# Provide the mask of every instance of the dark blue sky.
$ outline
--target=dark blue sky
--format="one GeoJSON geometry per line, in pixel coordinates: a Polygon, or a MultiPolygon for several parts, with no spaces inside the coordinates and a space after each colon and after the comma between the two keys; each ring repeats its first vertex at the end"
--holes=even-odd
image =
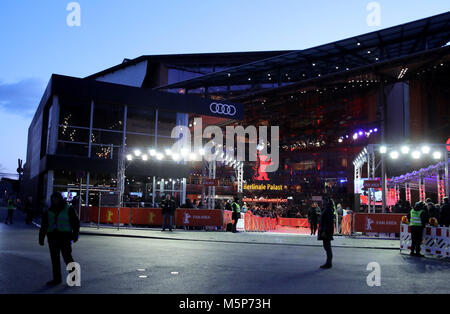
{"type": "Polygon", "coordinates": [[[133,58],[146,54],[156,54],[303,49],[449,11],[450,0],[413,0],[377,1],[381,9],[381,26],[369,26],[366,21],[368,16],[367,5],[373,1],[357,0],[333,1],[318,0],[314,1],[298,0],[208,0],[78,0],[81,7],[81,27],[69,27],[66,23],[66,5],[72,1],[62,0],[2,0],[0,4],[0,137],[1,144],[0,162],[3,166],[3,172],[15,172],[18,157],[25,159],[28,126],[45,87],[52,73],[83,77],[119,63],[125,58],[133,58]]]}

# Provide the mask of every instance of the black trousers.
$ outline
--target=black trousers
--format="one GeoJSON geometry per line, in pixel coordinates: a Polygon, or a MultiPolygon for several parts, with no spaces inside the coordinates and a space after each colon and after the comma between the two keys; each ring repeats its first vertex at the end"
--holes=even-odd
{"type": "Polygon", "coordinates": [[[423,240],[423,232],[424,228],[420,226],[411,226],[411,240],[412,238],[411,252],[413,252],[420,253],[421,249],[421,245],[423,240]]]}
{"type": "Polygon", "coordinates": [[[317,222],[311,222],[310,224],[311,234],[315,235],[317,230],[317,222]]]}
{"type": "Polygon", "coordinates": [[[329,265],[333,264],[332,263],[332,260],[333,256],[331,246],[331,240],[323,240],[323,246],[326,252],[327,258],[326,264],[329,265]]]}
{"type": "Polygon", "coordinates": [[[237,232],[237,229],[236,229],[238,221],[240,217],[240,214],[236,213],[233,212],[232,215],[232,220],[234,220],[234,222],[232,226],[232,231],[233,233],[237,232]]]}
{"type": "Polygon", "coordinates": [[[71,239],[69,235],[52,234],[48,234],[48,242],[49,246],[52,265],[53,280],[60,281],[62,280],[61,271],[60,258],[61,254],[66,265],[74,261],[72,257],[71,239]]]}
{"type": "Polygon", "coordinates": [[[7,212],[7,216],[5,221],[6,225],[9,219],[9,223],[12,224],[13,222],[13,214],[14,210],[8,210],[7,212]]]}

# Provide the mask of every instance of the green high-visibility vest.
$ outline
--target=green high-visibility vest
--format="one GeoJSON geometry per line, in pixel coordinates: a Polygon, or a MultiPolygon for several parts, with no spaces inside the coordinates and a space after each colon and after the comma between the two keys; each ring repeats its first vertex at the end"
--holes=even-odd
{"type": "Polygon", "coordinates": [[[14,210],[14,205],[12,201],[10,200],[8,200],[8,210],[14,210]]]}
{"type": "Polygon", "coordinates": [[[423,211],[424,210],[416,211],[413,208],[410,213],[411,218],[410,221],[410,226],[423,226],[422,223],[421,219],[421,215],[423,211]]]}
{"type": "Polygon", "coordinates": [[[69,215],[69,211],[70,205],[66,205],[66,206],[57,216],[55,212],[49,210],[48,213],[48,227],[47,232],[59,231],[62,232],[72,232],[71,228],[69,215]]]}
{"type": "Polygon", "coordinates": [[[237,202],[233,202],[233,205],[236,205],[236,209],[237,213],[240,213],[240,206],[237,202]]]}

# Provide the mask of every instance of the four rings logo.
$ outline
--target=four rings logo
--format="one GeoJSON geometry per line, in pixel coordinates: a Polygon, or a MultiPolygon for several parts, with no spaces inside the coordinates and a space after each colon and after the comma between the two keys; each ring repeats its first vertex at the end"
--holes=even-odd
{"type": "Polygon", "coordinates": [[[212,113],[219,114],[227,115],[232,116],[236,115],[237,111],[236,107],[234,105],[230,105],[218,103],[211,103],[210,106],[210,110],[212,113]]]}

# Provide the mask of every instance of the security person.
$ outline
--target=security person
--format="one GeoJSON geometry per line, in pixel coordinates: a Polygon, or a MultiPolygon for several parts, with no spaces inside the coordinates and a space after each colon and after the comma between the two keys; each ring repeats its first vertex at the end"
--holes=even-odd
{"type": "Polygon", "coordinates": [[[414,207],[407,216],[410,222],[412,242],[410,255],[413,256],[424,257],[420,252],[423,239],[423,231],[428,219],[428,216],[426,210],[426,205],[422,202],[417,202],[414,207]]]}
{"type": "Polygon", "coordinates": [[[66,265],[74,261],[71,254],[72,250],[70,241],[77,242],[79,233],[80,223],[78,217],[74,208],[68,204],[61,194],[61,193],[56,192],[51,195],[51,204],[48,210],[43,213],[41,226],[39,234],[39,244],[43,247],[45,236],[47,237],[52,264],[53,280],[47,282],[47,285],[59,285],[62,281],[60,259],[60,252],[62,255],[66,265]]]}
{"type": "Polygon", "coordinates": [[[238,202],[239,199],[236,195],[234,198],[234,201],[231,206],[232,208],[232,218],[233,222],[232,231],[233,233],[237,233],[236,227],[239,219],[240,219],[240,206],[238,202]]]}
{"type": "Polygon", "coordinates": [[[13,220],[14,204],[12,199],[8,199],[7,206],[7,216],[5,222],[5,224],[8,224],[8,220],[9,220],[9,224],[13,224],[13,220]]]}

